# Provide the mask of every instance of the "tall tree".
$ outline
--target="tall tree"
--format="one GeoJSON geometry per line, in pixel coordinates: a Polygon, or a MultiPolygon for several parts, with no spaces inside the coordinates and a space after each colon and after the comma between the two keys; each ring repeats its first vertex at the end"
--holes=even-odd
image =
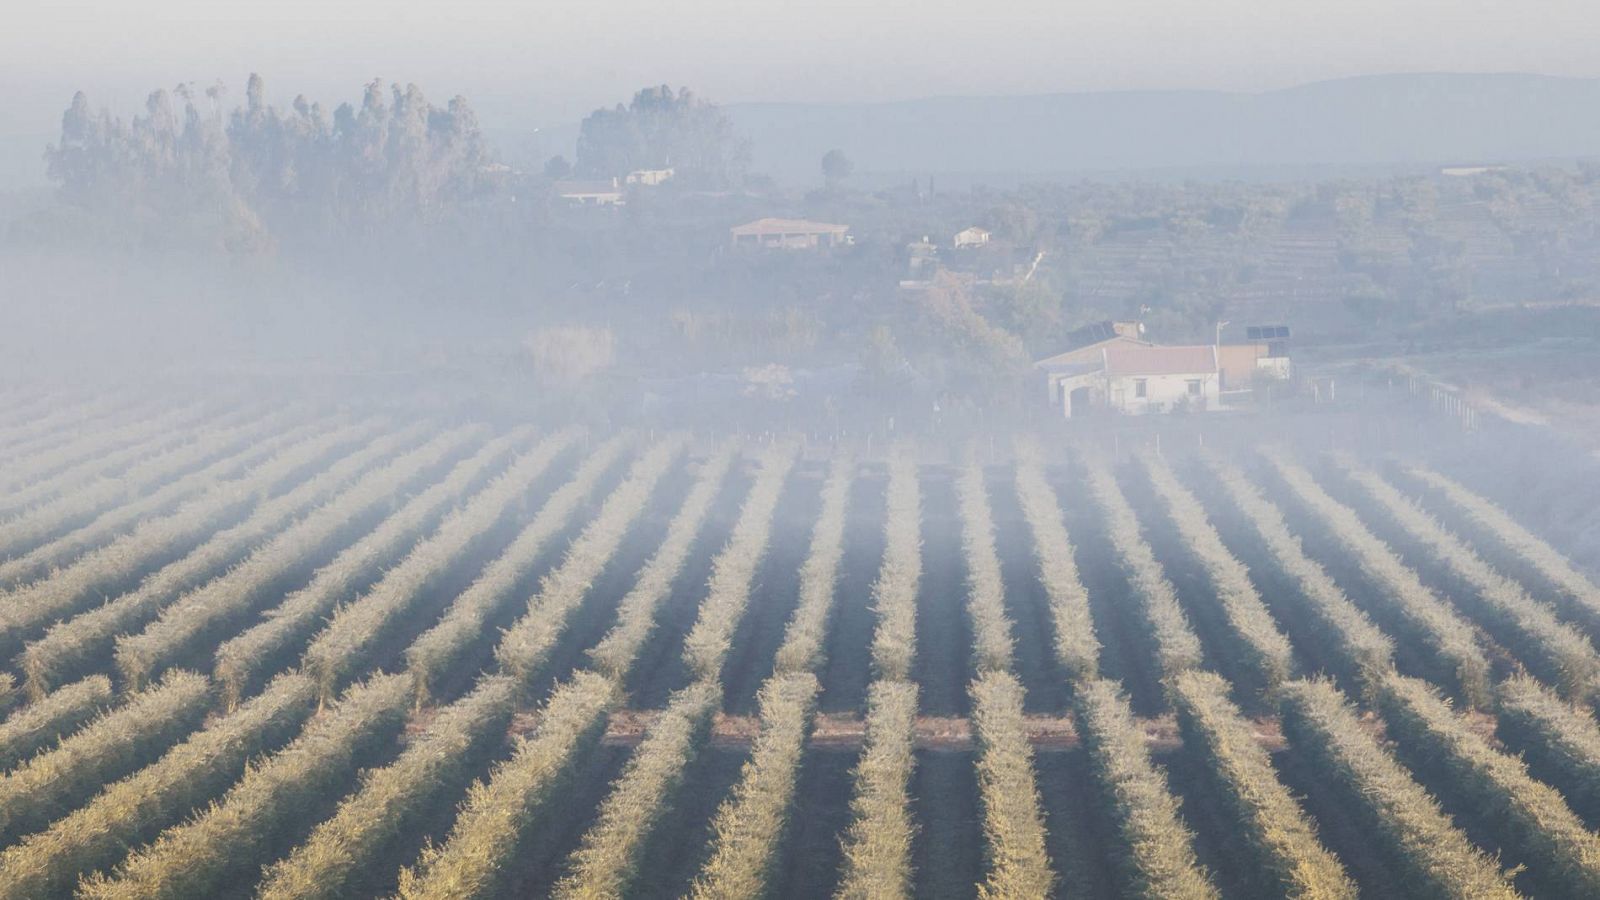
{"type": "Polygon", "coordinates": [[[839,149],[831,149],[825,153],[821,159],[821,170],[824,176],[825,182],[830,189],[835,188],[853,174],[855,164],[839,149]]]}
{"type": "Polygon", "coordinates": [[[598,177],[620,176],[634,170],[674,168],[679,178],[701,187],[729,187],[741,182],[750,162],[748,142],[736,135],[730,120],[719,106],[701,99],[686,88],[676,90],[664,85],[639,91],[628,105],[596,110],[583,120],[577,146],[576,168],[582,174],[598,177]]]}
{"type": "Polygon", "coordinates": [[[485,188],[489,157],[475,114],[463,97],[455,97],[443,108],[431,104],[417,87],[368,83],[359,109],[344,103],[330,119],[320,106],[298,96],[288,112],[269,105],[261,77],[250,75],[243,104],[224,116],[220,86],[208,89],[202,102],[187,85],[176,89],[182,113],[165,90],[150,94],[144,114],[126,122],[91,110],[87,98],[79,92],[64,115],[61,142],[47,150],[51,176],[61,185],[63,198],[81,208],[112,212],[137,223],[156,218],[168,223],[222,214],[229,241],[267,234],[266,221],[283,230],[316,235],[344,223],[388,224],[428,219],[479,194],[485,188]]]}

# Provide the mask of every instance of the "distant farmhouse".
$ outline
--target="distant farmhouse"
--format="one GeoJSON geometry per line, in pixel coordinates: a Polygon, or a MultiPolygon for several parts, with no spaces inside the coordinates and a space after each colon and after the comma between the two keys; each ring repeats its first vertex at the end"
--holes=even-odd
{"type": "Polygon", "coordinates": [[[1079,417],[1097,411],[1138,414],[1178,411],[1206,411],[1226,408],[1225,401],[1242,399],[1252,392],[1258,378],[1286,379],[1290,376],[1286,326],[1251,327],[1245,344],[1160,346],[1146,340],[1140,322],[1105,322],[1087,326],[1069,334],[1069,349],[1034,363],[1045,376],[1050,404],[1066,418],[1079,417]]]}
{"type": "Polygon", "coordinates": [[[940,264],[938,248],[931,242],[927,236],[923,236],[920,240],[909,243],[906,248],[907,258],[906,276],[901,283],[902,287],[924,286],[931,283],[932,278],[940,268],[940,264]]]}
{"type": "Polygon", "coordinates": [[[625,202],[622,186],[618,177],[609,179],[581,181],[574,180],[558,181],[555,187],[558,196],[577,206],[621,206],[625,202]]]}
{"type": "Polygon", "coordinates": [[[732,245],[737,248],[755,248],[797,250],[811,250],[837,247],[854,243],[849,235],[849,226],[803,220],[772,218],[764,218],[731,228],[732,245]]]}
{"type": "Polygon", "coordinates": [[[660,185],[672,179],[676,170],[670,167],[659,169],[644,169],[632,171],[625,176],[623,180],[626,185],[634,185],[651,187],[660,185]]]}
{"type": "Polygon", "coordinates": [[[991,232],[982,228],[973,226],[956,233],[953,239],[953,247],[958,250],[963,249],[981,247],[988,244],[992,237],[991,232]]]}
{"type": "Polygon", "coordinates": [[[594,180],[565,180],[556,182],[555,189],[558,196],[574,206],[621,206],[626,204],[625,189],[631,187],[643,188],[656,187],[672,179],[675,170],[671,168],[631,171],[626,176],[594,180]]]}

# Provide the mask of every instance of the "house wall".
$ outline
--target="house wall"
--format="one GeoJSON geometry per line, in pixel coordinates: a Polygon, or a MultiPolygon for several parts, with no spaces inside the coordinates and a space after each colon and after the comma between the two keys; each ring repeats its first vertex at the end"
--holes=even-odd
{"type": "Polygon", "coordinates": [[[1266,356],[1268,349],[1265,343],[1245,344],[1223,345],[1217,348],[1217,355],[1222,374],[1223,388],[1230,391],[1247,390],[1251,388],[1256,373],[1258,360],[1266,356]]]}
{"type": "Polygon", "coordinates": [[[637,170],[629,173],[625,178],[626,183],[632,185],[657,186],[671,179],[674,173],[672,169],[662,170],[637,170]]]}
{"type": "Polygon", "coordinates": [[[1195,409],[1216,409],[1219,404],[1219,377],[1214,373],[1135,376],[1107,376],[1106,400],[1112,408],[1128,414],[1167,412],[1185,404],[1195,409]],[[1200,381],[1200,392],[1197,397],[1189,392],[1189,381],[1200,381]],[[1144,380],[1146,389],[1144,398],[1136,396],[1138,380],[1144,380]]]}
{"type": "Polygon", "coordinates": [[[1267,374],[1281,380],[1288,380],[1292,374],[1292,366],[1290,358],[1286,356],[1280,357],[1263,357],[1257,360],[1257,368],[1258,372],[1267,374]]]}
{"type": "Polygon", "coordinates": [[[735,234],[733,238],[734,246],[755,246],[771,249],[806,250],[838,246],[844,240],[831,233],[808,233],[760,234],[735,234]]]}

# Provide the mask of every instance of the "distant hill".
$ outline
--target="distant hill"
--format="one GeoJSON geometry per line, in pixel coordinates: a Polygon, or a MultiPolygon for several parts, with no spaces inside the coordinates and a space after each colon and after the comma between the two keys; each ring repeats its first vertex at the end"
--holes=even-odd
{"type": "Polygon", "coordinates": [[[1442,164],[1509,162],[1600,156],[1600,80],[1516,74],[1421,74],[1355,77],[1260,93],[1197,91],[1100,92],[1004,97],[948,97],[875,104],[737,104],[727,107],[738,128],[752,139],[755,168],[790,184],[818,182],[820,156],[830,148],[842,148],[866,179],[940,175],[957,184],[979,181],[1002,184],[1029,177],[1074,177],[1140,170],[1169,170],[1174,177],[1298,177],[1428,168],[1442,164]]]}

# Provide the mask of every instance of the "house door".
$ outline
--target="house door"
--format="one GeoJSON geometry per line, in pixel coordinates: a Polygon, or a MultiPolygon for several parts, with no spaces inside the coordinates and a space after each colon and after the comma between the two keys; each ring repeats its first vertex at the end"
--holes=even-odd
{"type": "Polygon", "coordinates": [[[1092,408],[1092,390],[1088,387],[1077,387],[1070,392],[1067,404],[1067,415],[1071,417],[1088,415],[1092,408]]]}

